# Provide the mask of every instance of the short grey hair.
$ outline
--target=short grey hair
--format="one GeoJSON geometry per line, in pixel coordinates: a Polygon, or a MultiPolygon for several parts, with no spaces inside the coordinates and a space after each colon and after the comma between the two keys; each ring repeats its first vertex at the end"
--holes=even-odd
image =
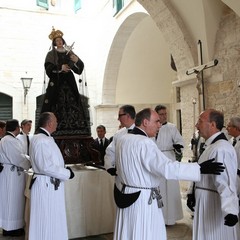
{"type": "Polygon", "coordinates": [[[239,131],[240,129],[240,117],[235,116],[237,117],[231,117],[230,119],[230,123],[234,126],[232,127],[236,127],[239,131]]]}

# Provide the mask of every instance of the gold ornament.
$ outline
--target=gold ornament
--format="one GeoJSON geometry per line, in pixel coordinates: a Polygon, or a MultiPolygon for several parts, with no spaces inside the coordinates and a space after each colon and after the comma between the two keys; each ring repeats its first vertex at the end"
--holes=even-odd
{"type": "Polygon", "coordinates": [[[54,26],[53,28],[52,26],[52,31],[49,36],[49,39],[52,40],[53,40],[59,37],[62,38],[63,34],[60,30],[55,30],[54,26]]]}

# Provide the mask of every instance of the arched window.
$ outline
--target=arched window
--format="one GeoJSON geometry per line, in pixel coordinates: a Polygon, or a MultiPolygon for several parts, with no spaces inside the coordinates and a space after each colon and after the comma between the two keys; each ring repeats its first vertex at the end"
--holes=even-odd
{"type": "Polygon", "coordinates": [[[9,96],[5,94],[0,92],[0,120],[4,120],[5,121],[11,119],[12,119],[13,115],[12,117],[12,97],[9,96]]]}
{"type": "Polygon", "coordinates": [[[40,115],[41,109],[43,102],[45,94],[43,94],[38,96],[37,96],[36,100],[36,104],[35,119],[35,126],[37,129],[38,125],[38,120],[40,115]]]}

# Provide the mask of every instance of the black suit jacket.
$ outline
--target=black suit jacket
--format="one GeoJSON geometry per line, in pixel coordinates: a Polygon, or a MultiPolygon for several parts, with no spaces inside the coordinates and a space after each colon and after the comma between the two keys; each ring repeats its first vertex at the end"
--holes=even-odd
{"type": "Polygon", "coordinates": [[[110,142],[109,139],[105,138],[104,144],[102,149],[98,140],[98,138],[96,138],[95,140],[94,138],[93,148],[99,151],[100,155],[101,164],[104,165],[104,161],[105,151],[110,142]]]}

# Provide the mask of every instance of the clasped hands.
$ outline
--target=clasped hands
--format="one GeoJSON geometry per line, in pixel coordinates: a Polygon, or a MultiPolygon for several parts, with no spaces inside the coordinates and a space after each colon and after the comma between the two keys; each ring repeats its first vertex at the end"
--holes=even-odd
{"type": "MultiPolygon", "coordinates": [[[[63,64],[61,70],[61,72],[69,72],[71,69],[68,64],[63,64]]],[[[70,60],[75,63],[77,63],[79,59],[76,55],[72,54],[70,57],[70,60]]]]}
{"type": "Polygon", "coordinates": [[[71,60],[75,63],[77,63],[79,59],[78,58],[76,55],[72,54],[70,57],[71,60]]]}
{"type": "Polygon", "coordinates": [[[61,71],[64,72],[68,72],[72,69],[67,65],[69,64],[63,64],[62,67],[61,71]]]}

